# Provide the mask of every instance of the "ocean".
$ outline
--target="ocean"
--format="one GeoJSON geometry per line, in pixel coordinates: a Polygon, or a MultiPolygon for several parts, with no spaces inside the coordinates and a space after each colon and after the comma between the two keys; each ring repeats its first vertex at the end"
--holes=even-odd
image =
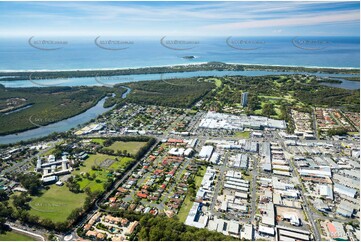
{"type": "Polygon", "coordinates": [[[232,37],[192,38],[170,37],[166,36],[157,38],[153,37],[136,38],[95,36],[87,38],[49,37],[35,37],[18,38],[0,38],[0,71],[43,70],[103,69],[120,68],[129,68],[211,62],[216,61],[230,63],[315,67],[327,67],[360,68],[360,37],[232,37]]]}

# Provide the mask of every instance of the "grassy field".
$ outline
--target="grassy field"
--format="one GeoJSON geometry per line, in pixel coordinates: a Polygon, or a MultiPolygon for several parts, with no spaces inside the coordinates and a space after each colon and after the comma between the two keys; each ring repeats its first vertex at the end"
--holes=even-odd
{"type": "Polygon", "coordinates": [[[348,135],[359,135],[359,132],[347,132],[348,135]]]}
{"type": "Polygon", "coordinates": [[[197,189],[197,191],[200,186],[204,175],[206,171],[206,166],[201,166],[199,169],[199,170],[196,176],[195,177],[195,184],[197,189]]]}
{"type": "Polygon", "coordinates": [[[249,181],[250,183],[252,179],[252,175],[250,173],[247,175],[242,174],[242,177],[243,179],[249,181]]]}
{"type": "Polygon", "coordinates": [[[115,152],[120,151],[128,150],[127,151],[127,152],[133,155],[134,155],[138,152],[140,148],[146,145],[146,142],[129,142],[117,141],[107,148],[114,150],[115,152]]]}
{"type": "Polygon", "coordinates": [[[97,143],[101,145],[103,145],[104,141],[104,139],[92,139],[92,142],[97,143]]]}
{"type": "MultiPolygon", "coordinates": [[[[116,141],[110,146],[106,148],[108,148],[113,150],[116,151],[114,152],[127,150],[127,152],[133,155],[135,155],[139,150],[139,149],[145,145],[146,145],[146,142],[130,142],[116,141]]],[[[105,140],[103,139],[97,138],[99,139],[92,139],[92,141],[101,145],[103,145],[103,144],[105,140]]]]}
{"type": "Polygon", "coordinates": [[[3,234],[0,234],[0,241],[35,241],[35,239],[29,236],[23,234],[17,233],[13,231],[9,231],[3,234]]]}
{"type": "MultiPolygon", "coordinates": [[[[190,201],[190,197],[189,194],[188,194],[185,199],[177,216],[181,222],[185,222],[186,219],[191,208],[194,202],[190,201]]],[[[204,175],[206,171],[206,167],[204,166],[202,166],[199,171],[199,175],[197,175],[195,176],[195,180],[196,190],[198,190],[200,186],[204,175]]]]}
{"type": "Polygon", "coordinates": [[[242,132],[235,132],[235,137],[238,138],[246,139],[250,138],[250,131],[244,131],[242,132]]]}
{"type": "Polygon", "coordinates": [[[180,209],[178,214],[177,215],[178,219],[179,217],[180,222],[185,222],[186,219],[191,208],[193,204],[193,203],[194,202],[190,201],[190,197],[191,196],[187,195],[183,203],[182,204],[181,209],[180,209]]]}
{"type": "Polygon", "coordinates": [[[204,81],[206,81],[211,82],[209,81],[214,81],[214,82],[216,86],[216,87],[220,87],[222,85],[222,81],[220,79],[216,78],[209,78],[204,81]]]}
{"type": "Polygon", "coordinates": [[[132,158],[124,157],[119,157],[101,154],[94,155],[90,155],[88,159],[85,160],[79,170],[74,171],[72,174],[74,175],[78,174],[80,175],[87,172],[92,176],[95,174],[96,179],[90,180],[83,176],[81,181],[79,181],[80,189],[84,189],[88,187],[93,191],[99,191],[103,190],[103,184],[107,179],[110,175],[110,171],[111,169],[115,170],[119,168],[122,169],[128,166],[133,160],[132,158]],[[105,162],[108,160],[115,160],[110,166],[106,167],[103,162],[105,162]],[[92,170],[92,166],[101,166],[104,165],[100,170],[92,170]]]}
{"type": "Polygon", "coordinates": [[[40,196],[32,197],[32,199],[29,203],[31,207],[30,214],[38,216],[42,219],[49,219],[55,222],[64,222],[70,214],[74,209],[82,206],[85,200],[86,194],[84,193],[80,193],[76,194],[69,191],[69,189],[65,186],[61,186],[51,185],[49,190],[44,191],[44,193],[40,196]]]}

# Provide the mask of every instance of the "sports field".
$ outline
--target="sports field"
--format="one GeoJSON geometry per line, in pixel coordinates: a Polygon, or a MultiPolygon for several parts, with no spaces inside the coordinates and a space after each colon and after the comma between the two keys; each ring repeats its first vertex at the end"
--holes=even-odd
{"type": "Polygon", "coordinates": [[[74,171],[72,174],[77,176],[77,174],[81,176],[81,181],[79,181],[80,189],[84,189],[88,187],[93,191],[102,191],[104,182],[107,181],[108,177],[111,177],[111,170],[123,169],[127,167],[134,159],[127,157],[120,157],[102,154],[97,154],[95,155],[91,155],[83,162],[83,166],[81,166],[79,170],[74,171]],[[89,173],[90,177],[95,177],[95,179],[90,179],[86,178],[85,173],[89,173]],[[101,168],[96,170],[92,170],[93,166],[101,168]]]}
{"type": "Polygon", "coordinates": [[[55,222],[64,222],[70,214],[75,208],[82,207],[84,203],[86,195],[85,193],[80,193],[76,194],[72,192],[70,192],[68,187],[64,186],[60,186],[52,185],[49,190],[45,190],[41,196],[34,196],[29,204],[32,209],[28,212],[32,215],[36,215],[42,219],[49,219],[55,222]]]}
{"type": "Polygon", "coordinates": [[[23,234],[17,233],[13,231],[9,231],[7,232],[2,234],[1,232],[0,235],[0,241],[35,241],[35,239],[29,236],[23,234]]]}
{"type": "Polygon", "coordinates": [[[146,142],[129,142],[117,141],[107,148],[114,150],[115,152],[119,151],[123,151],[125,150],[132,155],[134,155],[138,152],[140,148],[146,145],[146,142]]]}

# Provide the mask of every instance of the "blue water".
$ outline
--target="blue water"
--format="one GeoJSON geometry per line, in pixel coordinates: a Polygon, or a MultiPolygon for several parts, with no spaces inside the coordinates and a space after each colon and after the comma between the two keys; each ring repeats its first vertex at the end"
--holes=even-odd
{"type": "Polygon", "coordinates": [[[295,45],[294,37],[234,37],[227,43],[226,38],[176,38],[166,37],[170,40],[193,40],[196,44],[189,45],[167,45],[171,47],[192,48],[187,50],[176,50],[164,47],[159,38],[102,38],[113,40],[133,41],[124,50],[109,50],[101,48],[95,45],[95,36],[88,38],[47,38],[47,40],[60,40],[68,42],[56,50],[42,50],[32,47],[28,42],[29,38],[19,38],[15,39],[1,37],[0,42],[0,70],[45,70],[78,69],[118,68],[173,65],[217,61],[232,63],[277,65],[306,66],[360,68],[360,46],[359,37],[315,37],[299,38],[299,40],[317,40],[319,44],[307,45],[295,45]],[[194,55],[196,59],[185,59],[181,57],[194,55]],[[248,43],[245,44],[233,44],[243,40],[248,43]]]}
{"type": "MultiPolygon", "coordinates": [[[[303,72],[289,72],[267,71],[219,71],[215,70],[213,71],[205,71],[183,72],[159,74],[143,74],[133,75],[94,77],[55,79],[32,80],[6,81],[0,81],[1,84],[8,88],[36,87],[57,86],[97,86],[101,85],[106,86],[110,86],[116,84],[127,83],[132,82],[154,80],[162,80],[166,82],[168,79],[177,78],[217,76],[219,77],[226,76],[235,76],[239,75],[244,76],[254,76],[277,75],[306,74],[310,74],[303,72]]],[[[333,84],[327,83],[323,83],[321,84],[348,89],[360,89],[360,83],[358,82],[350,81],[342,79],[342,77],[351,77],[356,75],[344,74],[336,74],[314,73],[311,74],[320,77],[331,77],[342,81],[342,83],[333,84]]],[[[178,82],[178,86],[182,84],[178,82]]]]}

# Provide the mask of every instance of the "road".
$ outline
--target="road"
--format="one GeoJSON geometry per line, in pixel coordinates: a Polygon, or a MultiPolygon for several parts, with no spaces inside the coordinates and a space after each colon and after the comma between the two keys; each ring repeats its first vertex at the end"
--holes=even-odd
{"type": "Polygon", "coordinates": [[[317,120],[315,114],[315,108],[313,108],[312,112],[311,116],[312,114],[312,122],[314,133],[315,136],[318,141],[319,139],[319,137],[317,129],[317,120]]]}
{"type": "Polygon", "coordinates": [[[226,168],[228,161],[228,153],[229,152],[225,153],[224,160],[222,165],[219,169],[220,173],[219,173],[220,175],[217,182],[216,187],[214,191],[214,194],[210,208],[210,211],[214,214],[218,212],[219,211],[215,211],[214,209],[217,199],[220,188],[223,186],[224,176],[225,170],[226,172],[226,168]]]}
{"type": "MultiPolygon", "coordinates": [[[[300,192],[303,203],[303,208],[306,214],[308,219],[312,226],[314,233],[316,242],[321,240],[321,236],[319,232],[318,228],[315,222],[315,220],[313,216],[313,213],[309,207],[308,202],[305,195],[304,194],[304,188],[302,184],[301,183],[301,187],[300,192]]],[[[295,177],[299,178],[298,174],[296,172],[296,168],[291,158],[290,160],[290,164],[292,168],[292,173],[293,177],[295,177]]],[[[281,142],[281,144],[286,152],[289,153],[286,146],[285,146],[283,142],[281,142]]]]}
{"type": "Polygon", "coordinates": [[[7,223],[5,224],[8,225],[12,230],[17,231],[19,232],[27,235],[37,239],[38,240],[45,241],[46,239],[41,235],[33,232],[27,231],[27,230],[16,227],[14,225],[7,223]]]}
{"type": "Polygon", "coordinates": [[[252,174],[251,189],[252,189],[251,196],[251,208],[250,223],[252,223],[253,224],[255,216],[256,211],[257,191],[257,186],[258,168],[258,159],[254,156],[252,154],[253,166],[252,174]]]}
{"type": "Polygon", "coordinates": [[[312,211],[310,211],[310,209],[308,205],[308,203],[305,196],[304,197],[303,189],[301,189],[301,195],[303,202],[304,200],[303,207],[303,208],[307,215],[308,219],[311,224],[312,225],[316,241],[321,241],[321,236],[318,229],[314,219],[312,215],[312,211]]]}

